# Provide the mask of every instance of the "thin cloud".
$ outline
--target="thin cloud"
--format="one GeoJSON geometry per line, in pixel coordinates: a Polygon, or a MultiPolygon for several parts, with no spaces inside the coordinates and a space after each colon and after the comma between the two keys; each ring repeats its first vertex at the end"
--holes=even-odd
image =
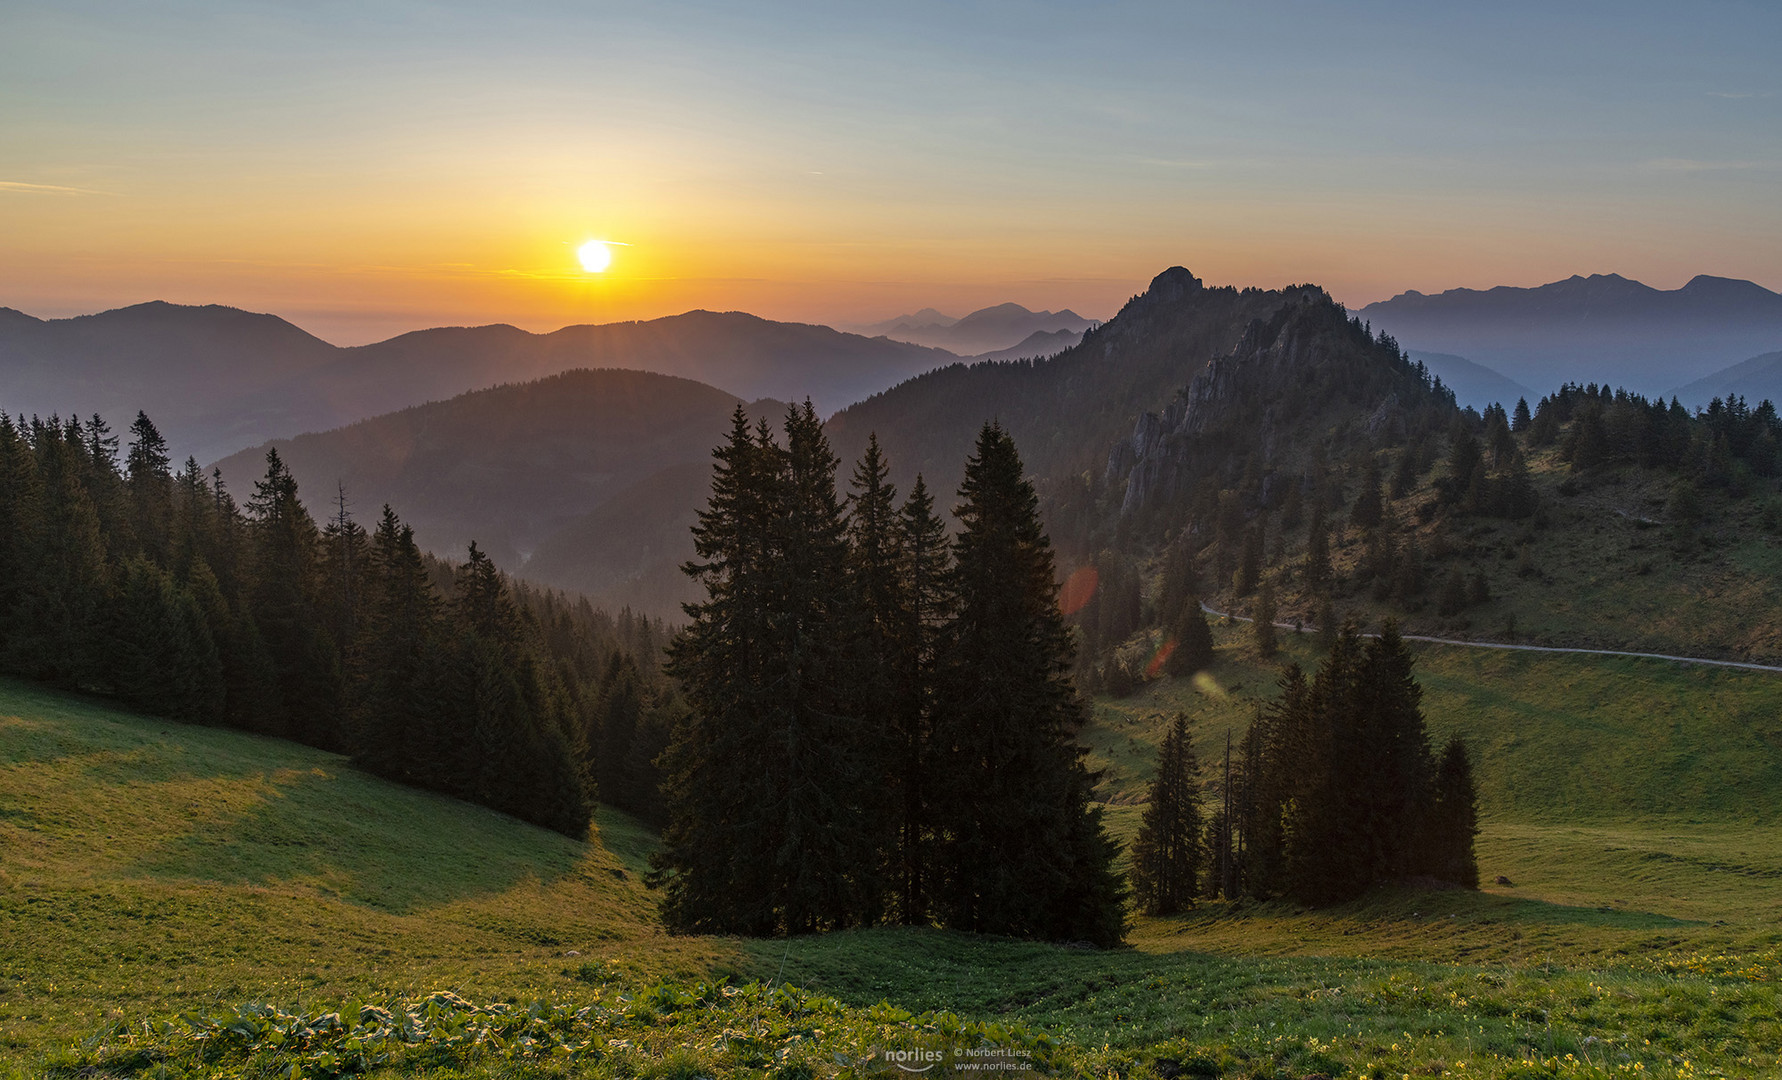
{"type": "Polygon", "coordinates": [[[1782,162],[1774,161],[1739,160],[1711,160],[1680,158],[1663,158],[1650,160],[1642,164],[1645,169],[1663,172],[1701,172],[1746,170],[1759,171],[1770,171],[1782,168],[1782,162]]]}
{"type": "Polygon", "coordinates": [[[71,195],[106,195],[111,193],[89,189],[11,181],[0,181],[0,192],[14,192],[26,194],[71,195]]]}
{"type": "Polygon", "coordinates": [[[1766,98],[1774,96],[1774,92],[1734,91],[1710,91],[1709,96],[1732,100],[1740,100],[1760,98],[1766,98]]]}

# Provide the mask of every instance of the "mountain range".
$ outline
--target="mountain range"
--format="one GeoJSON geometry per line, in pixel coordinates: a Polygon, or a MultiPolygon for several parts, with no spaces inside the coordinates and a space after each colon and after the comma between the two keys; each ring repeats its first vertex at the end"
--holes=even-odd
{"type": "Polygon", "coordinates": [[[1609,383],[1655,397],[1756,355],[1782,347],[1782,296],[1750,281],[1699,275],[1677,290],[1660,290],[1615,274],[1578,276],[1532,288],[1455,289],[1429,296],[1413,290],[1360,309],[1359,315],[1377,329],[1386,329],[1407,349],[1458,355],[1493,369],[1512,380],[1548,392],[1562,382],[1609,383]]]}
{"type": "MultiPolygon", "coordinates": [[[[980,309],[956,320],[931,308],[860,328],[860,332],[912,343],[946,349],[960,356],[979,356],[1022,348],[1034,334],[1054,335],[1063,330],[1079,335],[1096,323],[1069,310],[1035,312],[1013,302],[980,309]]],[[[1036,354],[1027,352],[1018,355],[1029,356],[1036,354]]]]}
{"type": "Polygon", "coordinates": [[[209,460],[272,438],[325,430],[406,407],[502,383],[533,380],[577,368],[624,367],[695,379],[745,398],[811,399],[827,412],[958,358],[941,349],[841,332],[825,326],[768,321],[745,313],[696,311],[655,320],[569,327],[539,335],[506,325],[425,329],[366,346],[338,348],[275,316],[216,306],[192,307],[154,302],[88,316],[46,320],[0,308],[0,408],[12,414],[103,414],[119,426],[144,409],[168,437],[176,455],[209,460]]]}

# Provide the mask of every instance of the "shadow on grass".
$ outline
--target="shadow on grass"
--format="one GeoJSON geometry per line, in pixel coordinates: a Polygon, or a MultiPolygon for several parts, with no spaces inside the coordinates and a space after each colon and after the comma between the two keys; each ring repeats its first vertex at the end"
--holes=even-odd
{"type": "Polygon", "coordinates": [[[530,879],[548,885],[564,877],[588,872],[582,864],[596,849],[476,805],[379,780],[341,765],[332,770],[287,768],[211,775],[238,786],[229,806],[192,805],[190,829],[140,855],[125,871],[162,879],[195,879],[227,884],[311,886],[323,895],[399,914],[504,892],[530,879]]]}
{"type": "Polygon", "coordinates": [[[1651,913],[1574,907],[1466,891],[1392,889],[1342,907],[1314,911],[1285,904],[1205,904],[1181,918],[1144,921],[1141,948],[1102,950],[973,935],[926,928],[877,928],[795,938],[747,941],[736,977],[791,983],[864,1006],[888,999],[908,1008],[946,1010],[973,1015],[1010,1013],[1039,1017],[1082,1008],[1110,995],[1126,995],[1155,979],[1192,984],[1205,1002],[1237,1003],[1291,984],[1342,984],[1395,972],[1472,969],[1475,965],[1453,955],[1455,940],[1475,936],[1485,942],[1521,927],[1574,928],[1582,934],[1668,930],[1701,925],[1651,913]],[[1425,959],[1399,948],[1409,939],[1424,939],[1433,945],[1425,959]]]}

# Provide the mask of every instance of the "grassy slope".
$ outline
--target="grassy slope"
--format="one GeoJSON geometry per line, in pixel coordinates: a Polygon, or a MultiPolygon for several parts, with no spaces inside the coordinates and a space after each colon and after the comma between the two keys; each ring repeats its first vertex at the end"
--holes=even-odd
{"type": "MultiPolygon", "coordinates": [[[[1436,734],[1461,729],[1482,749],[1483,869],[1516,882],[1481,893],[1394,893],[1325,913],[1208,904],[1185,919],[1137,920],[1130,949],[1115,954],[892,928],[754,944],[662,936],[637,877],[653,839],[633,821],[603,813],[600,843],[585,847],[480,809],[369,779],[334,756],[272,740],[131,716],[82,699],[0,681],[0,963],[0,1051],[34,1056],[113,1020],[257,999],[325,1007],[351,997],[453,989],[476,1000],[585,999],[616,971],[622,982],[729,972],[808,985],[860,1006],[883,1000],[1056,1027],[1078,1045],[1130,1051],[1165,1041],[1230,1069],[1317,1072],[1373,1061],[1397,1074],[1466,1058],[1488,1073],[1520,1058],[1615,1052],[1662,1069],[1699,1057],[1737,1073],[1775,1068],[1778,917],[1782,912],[1782,847],[1773,742],[1782,678],[1656,663],[1422,648],[1418,665],[1436,734]]],[[[1240,628],[1217,628],[1221,660],[1201,687],[1165,679],[1126,701],[1102,701],[1087,732],[1115,831],[1130,836],[1162,726],[1178,708],[1190,714],[1204,767],[1273,690],[1275,666],[1253,656],[1240,628]]],[[[1314,662],[1313,639],[1287,637],[1289,657],[1314,662]]]]}
{"type": "Polygon", "coordinates": [[[0,681],[0,942],[0,1055],[85,1035],[109,1018],[167,1013],[201,1003],[267,999],[295,1004],[374,992],[407,993],[444,988],[479,997],[525,995],[564,985],[578,965],[610,959],[650,976],[703,973],[730,949],[721,942],[663,936],[638,876],[649,834],[620,814],[601,814],[602,843],[583,845],[466,803],[393,785],[355,771],[340,757],[281,741],[148,719],[12,681],[0,681]]]}
{"type": "MultiPolygon", "coordinates": [[[[1136,919],[1126,954],[1077,953],[1041,946],[888,929],[750,946],[753,971],[825,988],[859,1004],[889,996],[900,1003],[1058,1025],[1073,1039],[1142,1045],[1174,1039],[1258,1048],[1281,1038],[1349,1047],[1339,1060],[1395,1061],[1427,1071],[1476,1054],[1488,1071],[1515,1057],[1557,1058],[1562,1073],[1619,1044],[1610,1065],[1649,1062],[1662,1072],[1713,1044],[1735,1075],[1775,1070],[1776,1057],[1746,1041],[1774,999],[1782,910],[1782,802],[1777,783],[1782,676],[1663,663],[1419,646],[1418,669],[1435,738],[1459,731],[1480,751],[1481,867],[1488,881],[1501,874],[1514,883],[1473,893],[1388,892],[1342,908],[1311,913],[1282,906],[1208,904],[1180,919],[1136,919]],[[1727,983],[1751,992],[1735,1010],[1727,983]]],[[[1177,710],[1188,714],[1204,778],[1216,774],[1227,730],[1239,739],[1258,704],[1274,695],[1279,662],[1317,663],[1314,638],[1286,636],[1282,657],[1264,663],[1241,627],[1218,627],[1219,663],[1199,684],[1164,678],[1128,700],[1099,699],[1085,732],[1112,833],[1131,840],[1162,733],[1177,710]]]]}

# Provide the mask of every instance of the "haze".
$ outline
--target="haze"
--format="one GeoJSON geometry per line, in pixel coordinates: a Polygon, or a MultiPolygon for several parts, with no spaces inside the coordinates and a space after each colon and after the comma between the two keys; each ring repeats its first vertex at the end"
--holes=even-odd
{"type": "Polygon", "coordinates": [[[1402,291],[1523,284],[1609,270],[1669,289],[1704,271],[1782,288],[1782,92],[1773,57],[1782,11],[1769,3],[1544,5],[1098,4],[877,5],[559,4],[161,4],[0,4],[0,303],[48,317],[159,299],[273,310],[342,345],[422,326],[507,321],[535,330],[709,308],[848,325],[934,304],[956,314],[1004,300],[1107,317],[1162,266],[1186,262],[1215,283],[1321,282],[1352,308],[1402,291]],[[582,273],[574,250],[591,237],[624,242],[606,274],[582,273]]]}

